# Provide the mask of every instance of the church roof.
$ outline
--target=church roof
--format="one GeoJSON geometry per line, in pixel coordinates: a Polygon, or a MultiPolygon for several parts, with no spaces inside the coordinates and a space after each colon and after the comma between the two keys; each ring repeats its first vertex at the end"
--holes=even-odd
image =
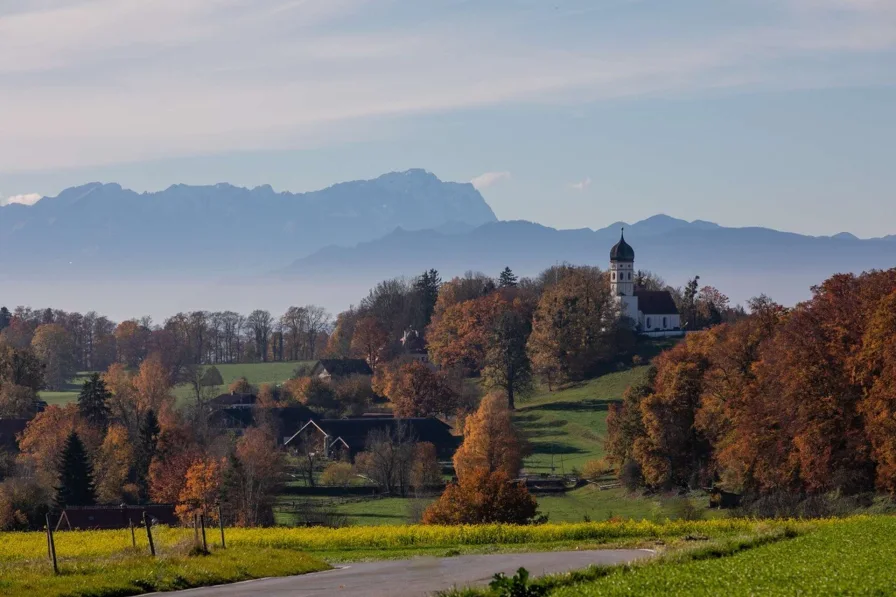
{"type": "Polygon", "coordinates": [[[611,261],[616,261],[633,262],[635,257],[634,249],[625,241],[623,232],[618,243],[611,248],[610,255],[611,261]]]}
{"type": "Polygon", "coordinates": [[[679,313],[672,296],[670,292],[665,290],[661,291],[636,290],[634,293],[638,300],[638,310],[647,315],[674,315],[679,313]]]}

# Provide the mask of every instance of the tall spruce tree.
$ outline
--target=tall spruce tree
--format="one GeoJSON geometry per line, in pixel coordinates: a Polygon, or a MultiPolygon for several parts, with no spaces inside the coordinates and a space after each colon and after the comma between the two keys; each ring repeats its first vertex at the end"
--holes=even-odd
{"type": "Polygon", "coordinates": [[[93,373],[89,379],[83,383],[78,400],[78,407],[81,414],[88,422],[97,427],[104,428],[108,427],[109,415],[109,409],[108,402],[112,395],[110,391],[106,387],[105,383],[98,373],[93,373]]]}
{"type": "Polygon", "coordinates": [[[509,267],[505,267],[501,273],[499,277],[499,285],[501,288],[516,287],[518,284],[518,278],[512,271],[509,267]]]}
{"type": "Polygon", "coordinates": [[[431,321],[441,284],[441,279],[439,273],[435,268],[424,272],[415,280],[413,288],[416,296],[416,311],[414,321],[415,330],[422,334],[431,321]]]}
{"type": "Polygon", "coordinates": [[[76,432],[72,431],[67,439],[59,465],[59,484],[56,488],[55,505],[60,510],[70,506],[88,506],[96,504],[96,495],[94,481],[93,468],[84,445],[76,432]]]}
{"type": "Polygon", "coordinates": [[[139,490],[141,500],[148,500],[148,480],[150,464],[156,453],[160,431],[160,427],[155,413],[151,408],[146,413],[140,425],[134,455],[134,477],[139,490]]]}
{"type": "Polygon", "coordinates": [[[0,331],[9,326],[12,319],[12,315],[6,306],[2,306],[4,307],[0,307],[0,331]]]}

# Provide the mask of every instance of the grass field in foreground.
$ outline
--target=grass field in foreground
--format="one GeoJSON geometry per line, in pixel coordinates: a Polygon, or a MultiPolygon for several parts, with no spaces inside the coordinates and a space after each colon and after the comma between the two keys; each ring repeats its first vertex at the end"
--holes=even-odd
{"type": "MultiPolygon", "coordinates": [[[[225,391],[228,385],[241,377],[246,377],[251,384],[258,385],[265,383],[281,383],[293,377],[296,367],[313,363],[313,361],[291,361],[289,362],[255,363],[221,364],[215,365],[221,373],[224,383],[221,392],[225,391]]],[[[91,372],[80,372],[61,391],[42,391],[38,395],[49,404],[65,404],[77,400],[82,385],[87,379],[91,372]]],[[[191,388],[185,384],[174,387],[174,394],[180,401],[189,398],[191,394],[191,388]]]]}
{"type": "Polygon", "coordinates": [[[568,587],[550,594],[558,597],[624,595],[888,595],[896,593],[896,576],[893,572],[893,563],[896,559],[896,518],[885,516],[851,518],[835,524],[823,525],[818,529],[805,535],[744,551],[725,557],[680,563],[660,562],[616,570],[597,581],[568,587]]]}

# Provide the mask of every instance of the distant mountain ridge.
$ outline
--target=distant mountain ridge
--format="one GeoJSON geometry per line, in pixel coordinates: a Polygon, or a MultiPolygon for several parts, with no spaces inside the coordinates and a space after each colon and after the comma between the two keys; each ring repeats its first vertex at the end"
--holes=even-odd
{"type": "Polygon", "coordinates": [[[383,175],[373,180],[340,183],[322,190],[304,193],[277,193],[268,185],[247,189],[224,183],[206,186],[175,185],[156,193],[138,193],[114,184],[92,183],[64,190],[56,197],[42,199],[32,206],[14,204],[0,207],[0,274],[10,270],[58,272],[76,268],[94,272],[114,272],[126,266],[162,270],[230,272],[241,267],[261,272],[330,244],[350,246],[381,237],[397,228],[417,230],[447,227],[465,231],[496,220],[495,214],[471,183],[444,182],[420,168],[383,175]]]}
{"type": "Polygon", "coordinates": [[[415,231],[397,230],[380,239],[349,248],[330,246],[297,261],[281,272],[282,276],[323,281],[351,272],[364,274],[370,281],[419,272],[432,267],[449,277],[471,269],[495,274],[508,265],[519,275],[533,275],[555,263],[566,262],[607,267],[609,249],[619,238],[621,227],[636,253],[635,268],[651,270],[677,286],[699,274],[703,283],[715,285],[739,302],[763,292],[788,305],[808,297],[810,287],[835,273],[896,267],[896,243],[889,238],[864,240],[843,233],[832,237],[815,237],[757,227],[731,228],[700,220],[690,222],[661,214],[629,225],[621,221],[601,229],[560,230],[525,221],[504,221],[487,223],[464,234],[445,235],[437,231],[415,231]]]}

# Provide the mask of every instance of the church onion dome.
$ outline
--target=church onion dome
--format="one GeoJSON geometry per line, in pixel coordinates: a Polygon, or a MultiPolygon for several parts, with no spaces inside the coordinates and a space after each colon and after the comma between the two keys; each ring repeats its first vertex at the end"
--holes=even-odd
{"type": "Polygon", "coordinates": [[[635,257],[634,249],[625,241],[623,231],[619,242],[613,246],[610,252],[610,260],[614,261],[633,262],[635,257]]]}

